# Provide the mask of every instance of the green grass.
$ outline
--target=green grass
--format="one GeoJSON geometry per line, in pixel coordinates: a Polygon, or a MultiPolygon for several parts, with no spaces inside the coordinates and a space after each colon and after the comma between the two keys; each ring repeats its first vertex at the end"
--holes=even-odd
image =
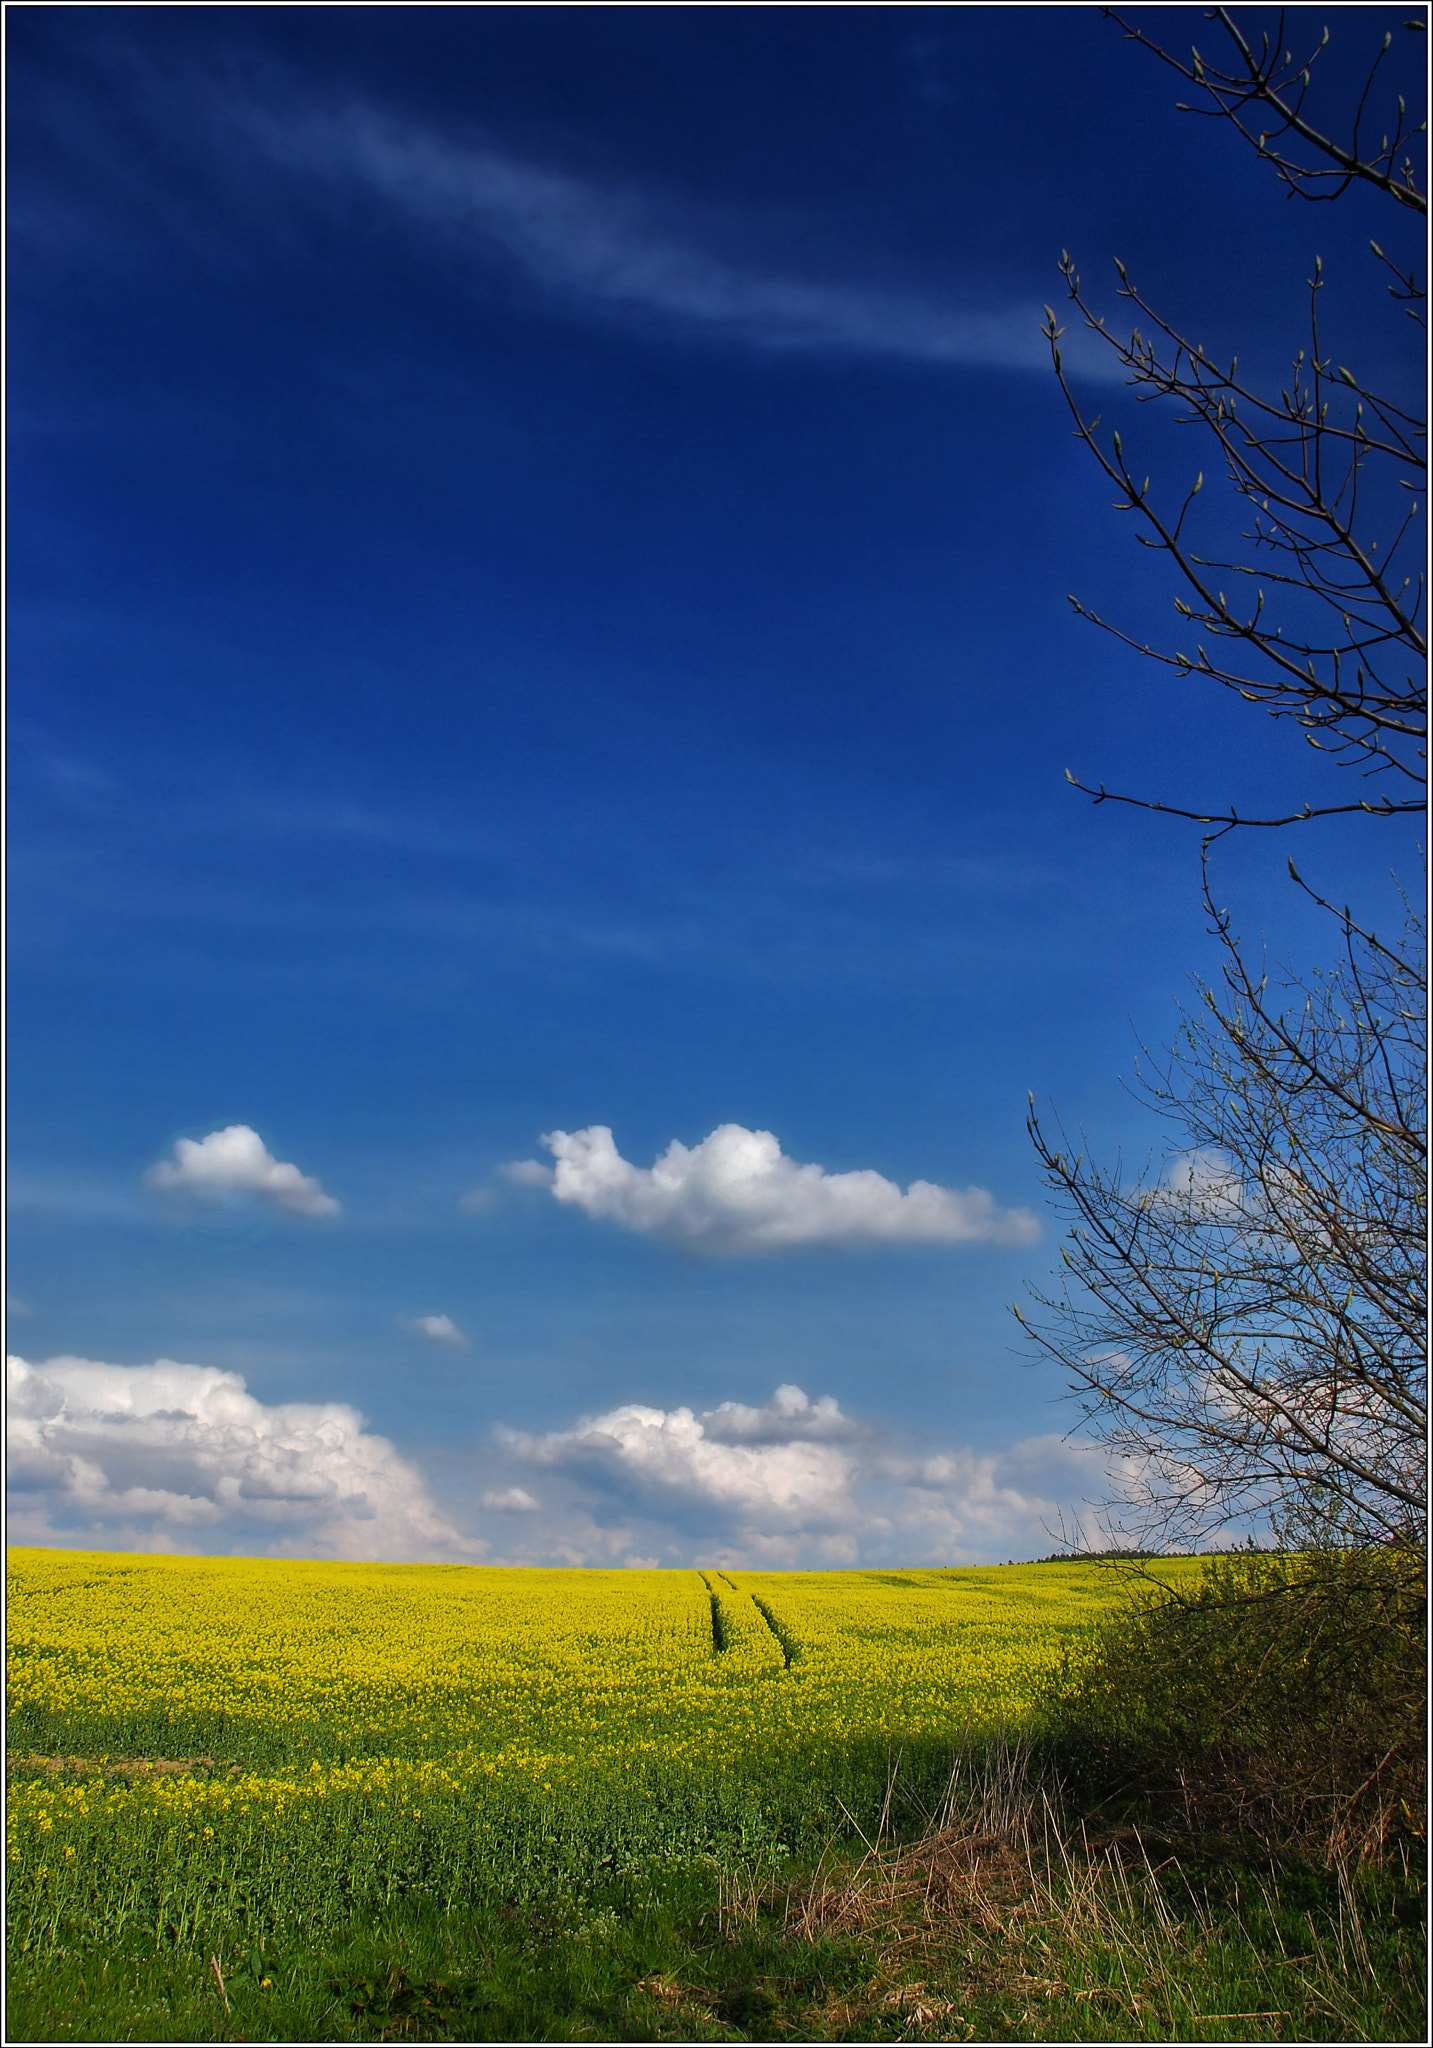
{"type": "Polygon", "coordinates": [[[518,1904],[601,1883],[634,1859],[814,1852],[848,1814],[869,1829],[880,1815],[893,1757],[901,1761],[894,1820],[913,1824],[943,1793],[955,1741],[974,1720],[1020,1711],[1063,1647],[1118,1595],[1098,1568],[757,1575],[354,1566],[22,1552],[10,1554],[10,1902],[11,1955],[233,1928],[247,1940],[297,1924],[332,1928],[399,1904],[464,1911],[496,1890],[518,1904]]]}
{"type": "Polygon", "coordinates": [[[143,1561],[47,1560],[32,1568],[23,1705],[11,1724],[8,2040],[1423,2040],[1423,1893],[1416,1881],[1422,1752],[1408,1747],[1422,1679],[1415,1578],[1396,1560],[1240,1561],[1174,1573],[1117,1615],[1107,1575],[1045,1572],[782,1575],[635,1580],[267,1569],[259,1611],[242,1567],[148,1572],[143,1561]],[[360,1708],[383,1716],[403,1746],[351,1748],[360,1708]],[[1009,1735],[971,1707],[1007,1699],[1009,1735]],[[208,1618],[169,1589],[208,1590],[208,1618]],[[445,1675],[434,1677],[433,1641],[446,1628],[445,1675]],[[135,1612],[118,1626],[100,1595],[135,1612]],[[215,1654],[195,1655],[201,1622],[215,1654]]]}
{"type": "Polygon", "coordinates": [[[814,1874],[767,1866],[657,1865],[590,1897],[449,1912],[410,1906],[315,1937],[299,1930],[248,1949],[194,1941],[173,1947],[52,1954],[10,1973],[7,2038],[13,2040],[1132,2040],[1418,2040],[1424,2038],[1418,1900],[1370,1877],[1346,1891],[1333,1875],[1169,1867],[1152,1876],[1097,1857],[970,1892],[926,1925],[887,1879],[894,1864],[825,1864],[818,1890],[844,1900],[846,1924],[802,1926],[814,1874]]]}

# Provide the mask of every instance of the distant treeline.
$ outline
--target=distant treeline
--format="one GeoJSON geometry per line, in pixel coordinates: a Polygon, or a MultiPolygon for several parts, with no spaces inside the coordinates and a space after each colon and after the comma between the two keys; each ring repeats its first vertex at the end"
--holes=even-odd
{"type": "Polygon", "coordinates": [[[1110,1548],[1099,1550],[1070,1551],[1057,1552],[1032,1560],[1031,1563],[1083,1562],[1109,1560],[1138,1561],[1152,1559],[1170,1559],[1223,1554],[1215,1551],[1187,1552],[1121,1548],[1110,1548]]]}

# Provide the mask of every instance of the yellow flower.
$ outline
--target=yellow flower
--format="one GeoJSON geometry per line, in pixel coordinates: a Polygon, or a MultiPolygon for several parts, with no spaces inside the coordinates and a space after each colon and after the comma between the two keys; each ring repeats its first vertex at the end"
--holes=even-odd
{"type": "MultiPolygon", "coordinates": [[[[101,1887],[138,1868],[176,1890],[258,1857],[307,1883],[309,1873],[378,1855],[399,1813],[424,1820],[427,1843],[503,1839],[527,1799],[592,1801],[651,1765],[819,1787],[862,1755],[940,1753],[970,1722],[1022,1714],[1041,1675],[1118,1594],[1099,1568],[1080,1566],[819,1573],[575,1571],[150,1557],[19,1550],[9,1556],[13,1713],[65,1730],[66,1752],[97,1757],[116,1718],[164,1713],[177,1731],[224,1716],[243,1771],[219,1757],[190,1772],[104,1778],[103,1767],[13,1787],[8,1835],[19,1884],[49,1876],[37,1855],[58,1834],[65,1863],[95,1871],[101,1887]],[[185,1859],[194,1833],[214,1848],[198,1880],[185,1859]],[[293,1764],[255,1764],[277,1742],[293,1764]]],[[[180,1755],[207,1751],[198,1735],[180,1755]]]]}

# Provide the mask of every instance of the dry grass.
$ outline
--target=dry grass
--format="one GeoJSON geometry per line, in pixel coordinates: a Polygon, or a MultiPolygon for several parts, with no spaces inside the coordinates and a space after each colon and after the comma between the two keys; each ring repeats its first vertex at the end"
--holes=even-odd
{"type": "MultiPolygon", "coordinates": [[[[1090,2038],[1290,2038],[1367,2039],[1367,1987],[1378,1971],[1349,1862],[1336,1865],[1339,1905],[1332,1923],[1292,1954],[1275,1930],[1265,1957],[1243,1932],[1238,1903],[1211,1903],[1192,1889],[1159,1881],[1176,1862],[1155,1839],[1130,1826],[1091,1833],[1065,1819],[1058,1790],[1038,1781],[1028,1749],[1016,1742],[960,1762],[944,1805],[920,1840],[903,1846],[875,1839],[855,1865],[826,1857],[808,1883],[741,1901],[743,1914],[779,1910],[787,1935],[813,1944],[829,1936],[856,1936],[868,1944],[875,1964],[862,1985],[811,2010],[815,2038],[855,2038],[897,2018],[903,2039],[988,2039],[991,2013],[998,2008],[1005,2038],[1090,2038]]],[[[1261,1912],[1260,1925],[1277,1930],[1281,1918],[1275,1880],[1246,1871],[1246,1904],[1261,1912]]]]}
{"type": "Polygon", "coordinates": [[[1030,1895],[1059,1826],[1050,1790],[1034,1781],[1028,1747],[1018,1742],[989,1744],[977,1758],[965,1753],[957,1761],[945,1799],[918,1842],[901,1846],[886,1842],[890,1801],[875,1838],[854,1868],[824,1855],[811,1881],[786,1893],[783,1903],[786,1930],[814,1941],[819,1935],[887,1929],[904,1945],[959,1922],[994,1927],[1030,1895]]]}
{"type": "Polygon", "coordinates": [[[96,1778],[134,1782],[165,1776],[212,1775],[217,1772],[229,1777],[242,1775],[243,1766],[237,1763],[221,1765],[208,1755],[174,1759],[159,1757],[110,1758],[31,1754],[9,1759],[11,1773],[34,1772],[53,1777],[96,1778]]]}

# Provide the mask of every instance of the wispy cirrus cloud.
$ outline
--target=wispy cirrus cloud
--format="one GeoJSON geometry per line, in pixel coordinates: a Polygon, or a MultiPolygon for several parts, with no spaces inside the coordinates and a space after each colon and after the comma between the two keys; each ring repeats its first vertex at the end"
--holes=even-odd
{"type": "MultiPolygon", "coordinates": [[[[1049,373],[1042,285],[1038,289],[976,273],[952,277],[944,248],[926,279],[890,278],[892,234],[873,230],[869,208],[840,219],[828,208],[802,213],[774,196],[769,206],[714,189],[684,193],[615,171],[597,176],[516,148],[470,124],[459,130],[388,103],[381,92],[302,73],[271,56],[218,66],[98,34],[87,46],[89,84],[54,86],[27,112],[81,169],[77,179],[48,181],[29,165],[11,200],[11,234],[30,256],[60,249],[92,266],[142,263],[159,226],[165,244],[248,269],[276,250],[291,258],[301,247],[304,214],[336,195],[338,232],[347,235],[356,221],[397,223],[412,248],[429,241],[449,278],[502,265],[569,314],[588,319],[602,311],[760,350],[1049,373]],[[149,130],[149,150],[131,147],[136,124],[149,130]],[[96,161],[113,168],[96,198],[96,161]],[[117,108],[128,132],[114,139],[117,108]]],[[[1076,374],[1109,382],[1111,353],[1072,325],[1062,352],[1076,374]]],[[[924,95],[942,96],[928,62],[936,40],[912,45],[924,95]]],[[[967,195],[951,185],[952,241],[959,242],[967,195]]]]}
{"type": "Polygon", "coordinates": [[[920,1179],[904,1189],[872,1169],[831,1173],[819,1165],[799,1163],[785,1155],[775,1134],[726,1123],[692,1148],[675,1139],[649,1169],[636,1166],[619,1154],[610,1127],[595,1125],[574,1133],[552,1131],[541,1140],[557,1161],[551,1170],[534,1161],[513,1162],[502,1171],[518,1184],[547,1185],[557,1201],[628,1229],[697,1251],[736,1254],[821,1247],[846,1248],[905,1245],[1029,1244],[1039,1236],[1039,1223],[1028,1209],[1003,1209],[984,1188],[951,1189],[920,1179]]]}
{"type": "MultiPolygon", "coordinates": [[[[604,185],[486,146],[464,142],[361,103],[334,113],[287,110],[282,114],[252,104],[230,110],[230,120],[271,164],[298,175],[365,192],[400,220],[481,262],[499,256],[547,294],[575,309],[601,307],[660,319],[766,351],[864,355],[955,366],[974,365],[1049,371],[1042,305],[972,289],[962,301],[837,279],[812,277],[733,259],[714,248],[697,223],[631,186],[604,185]]],[[[1079,336],[1066,351],[1084,363],[1079,336]]],[[[1092,353],[1087,368],[1098,375],[1102,361],[1092,353]]]]}

